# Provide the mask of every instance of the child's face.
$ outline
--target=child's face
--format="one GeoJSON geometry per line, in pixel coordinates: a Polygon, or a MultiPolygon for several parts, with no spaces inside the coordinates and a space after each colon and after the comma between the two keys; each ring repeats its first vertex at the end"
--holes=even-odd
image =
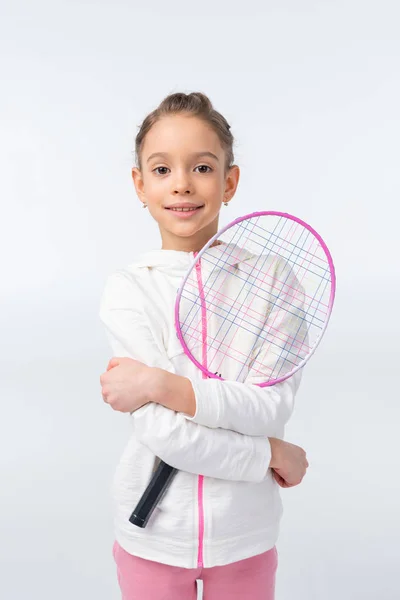
{"type": "Polygon", "coordinates": [[[235,193],[239,178],[239,168],[235,165],[225,174],[225,153],[215,132],[201,120],[190,116],[174,115],[163,118],[154,125],[145,137],[141,155],[142,171],[133,168],[132,175],[137,193],[141,201],[147,203],[149,211],[159,225],[163,248],[188,251],[198,250],[218,231],[218,217],[222,202],[230,200],[235,193]],[[197,208],[192,212],[174,211],[171,207],[184,204],[197,208]],[[199,154],[204,152],[209,152],[215,156],[199,154]],[[151,156],[155,153],[165,153],[165,155],[151,156]]]}

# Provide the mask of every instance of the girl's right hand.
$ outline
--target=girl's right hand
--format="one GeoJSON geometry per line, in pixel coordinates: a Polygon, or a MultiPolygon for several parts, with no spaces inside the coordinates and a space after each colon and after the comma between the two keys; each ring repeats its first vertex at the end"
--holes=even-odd
{"type": "Polygon", "coordinates": [[[281,487],[288,488],[300,484],[304,476],[309,465],[306,457],[306,453],[301,447],[276,438],[269,438],[272,454],[270,465],[274,478],[281,487]]]}

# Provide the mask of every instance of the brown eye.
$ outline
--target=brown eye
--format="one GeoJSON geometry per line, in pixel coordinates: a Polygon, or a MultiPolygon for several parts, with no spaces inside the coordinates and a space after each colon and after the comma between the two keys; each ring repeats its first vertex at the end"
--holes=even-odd
{"type": "MultiPolygon", "coordinates": [[[[201,168],[199,169],[203,168],[211,170],[209,171],[208,172],[213,171],[212,170],[209,166],[205,165],[200,165],[197,167],[195,168],[201,168]]],[[[202,173],[208,173],[206,172],[208,171],[202,171],[202,173]]]]}
{"type": "Polygon", "coordinates": [[[166,167],[158,167],[154,169],[153,172],[156,171],[154,172],[158,172],[159,175],[163,175],[166,173],[159,173],[158,170],[160,169],[164,169],[168,170],[167,169],[166,167]]]}

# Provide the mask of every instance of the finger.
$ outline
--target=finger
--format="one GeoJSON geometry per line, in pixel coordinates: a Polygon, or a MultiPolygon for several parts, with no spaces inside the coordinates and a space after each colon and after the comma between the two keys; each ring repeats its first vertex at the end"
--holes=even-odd
{"type": "Polygon", "coordinates": [[[285,483],[286,483],[284,479],[277,473],[273,470],[272,472],[273,476],[278,484],[282,487],[285,487],[285,483]]]}
{"type": "Polygon", "coordinates": [[[109,362],[107,367],[107,371],[111,369],[112,368],[116,367],[119,363],[119,359],[117,357],[113,357],[109,362]]]}

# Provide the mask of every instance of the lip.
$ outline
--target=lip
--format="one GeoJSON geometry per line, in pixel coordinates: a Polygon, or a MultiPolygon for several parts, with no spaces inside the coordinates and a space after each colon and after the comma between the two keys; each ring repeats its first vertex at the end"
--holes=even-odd
{"type": "Polygon", "coordinates": [[[175,203],[165,207],[166,209],[177,208],[200,208],[204,205],[198,205],[193,203],[187,202],[182,202],[178,203],[175,203]]]}
{"type": "Polygon", "coordinates": [[[171,214],[180,219],[189,219],[193,217],[200,212],[204,205],[198,205],[186,202],[181,203],[176,203],[164,208],[170,211],[171,214]],[[195,210],[187,211],[178,211],[170,210],[173,208],[190,208],[195,210]]]}

